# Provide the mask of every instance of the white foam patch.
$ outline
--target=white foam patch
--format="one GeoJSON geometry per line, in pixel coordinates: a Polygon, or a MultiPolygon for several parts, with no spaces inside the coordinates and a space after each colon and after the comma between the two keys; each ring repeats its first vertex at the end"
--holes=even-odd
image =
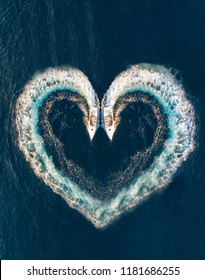
{"type": "Polygon", "coordinates": [[[167,116],[169,133],[169,138],[165,141],[163,149],[160,155],[156,157],[150,167],[142,172],[140,176],[133,181],[128,188],[122,189],[116,196],[104,201],[93,197],[79,186],[68,178],[63,176],[61,172],[55,167],[51,156],[47,155],[42,137],[39,133],[39,109],[46,98],[54,92],[60,90],[72,90],[78,94],[83,95],[87,101],[90,107],[97,106],[97,97],[90,83],[85,75],[77,69],[49,69],[41,74],[37,74],[26,86],[22,94],[19,96],[16,107],[16,123],[19,135],[18,144],[26,159],[30,164],[37,176],[43,180],[45,184],[51,187],[53,191],[61,195],[71,207],[77,209],[97,227],[102,228],[106,226],[127,210],[135,207],[144,199],[153,192],[158,190],[168,185],[172,179],[173,175],[194,149],[195,145],[195,115],[193,107],[187,99],[183,87],[171,73],[169,70],[161,66],[146,64],[141,64],[133,66],[119,75],[114,81],[105,95],[103,102],[104,107],[108,106],[113,109],[115,103],[119,97],[133,91],[140,91],[148,94],[152,96],[159,102],[167,116]]]}

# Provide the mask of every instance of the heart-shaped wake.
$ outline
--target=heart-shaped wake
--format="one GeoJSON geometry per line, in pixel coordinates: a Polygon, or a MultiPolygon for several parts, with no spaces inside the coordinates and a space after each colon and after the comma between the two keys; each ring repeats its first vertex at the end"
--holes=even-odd
{"type": "MultiPolygon", "coordinates": [[[[16,107],[16,122],[18,133],[18,144],[26,159],[30,164],[36,175],[40,178],[57,193],[61,195],[71,207],[78,210],[98,228],[103,228],[126,211],[137,206],[143,199],[153,192],[167,185],[171,180],[173,175],[194,149],[195,145],[195,114],[191,102],[187,100],[185,92],[181,84],[169,70],[161,66],[146,64],[140,64],[133,66],[119,75],[114,81],[103,98],[101,107],[96,94],[87,78],[81,71],[71,68],[59,68],[49,69],[42,73],[36,75],[25,87],[23,93],[19,96],[16,107]],[[128,103],[135,102],[139,97],[145,103],[150,103],[149,98],[155,100],[151,104],[156,118],[159,124],[155,132],[153,144],[144,152],[143,157],[148,157],[153,151],[157,143],[161,141],[163,130],[162,113],[166,118],[166,127],[168,132],[162,144],[162,148],[149,166],[134,178],[125,181],[130,183],[114,192],[110,186],[108,190],[112,194],[105,198],[99,194],[95,195],[72,179],[73,161],[66,161],[67,167],[71,172],[66,175],[60,169],[55,166],[52,155],[48,155],[39,125],[40,111],[45,101],[58,92],[62,92],[57,98],[66,98],[76,103],[83,113],[83,120],[90,138],[92,140],[97,130],[101,126],[106,132],[111,141],[120,122],[121,113],[128,103]],[[121,98],[125,98],[126,102],[121,102],[121,98]],[[65,91],[71,93],[66,95],[65,91]],[[161,112],[158,107],[162,108],[161,112]]],[[[124,177],[134,175],[137,163],[136,158],[129,163],[129,171],[125,172],[124,177]]],[[[76,165],[77,174],[80,178],[82,174],[76,165]]]]}

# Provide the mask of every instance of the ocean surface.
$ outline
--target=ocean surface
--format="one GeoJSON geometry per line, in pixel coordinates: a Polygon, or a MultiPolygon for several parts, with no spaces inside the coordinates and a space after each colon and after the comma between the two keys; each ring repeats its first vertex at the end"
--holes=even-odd
{"type": "MultiPolygon", "coordinates": [[[[1,259],[205,259],[205,125],[205,74],[204,70],[205,60],[205,3],[201,0],[140,1],[130,0],[95,1],[89,0],[48,0],[40,1],[2,0],[0,4],[0,255],[1,259]],[[173,70],[184,86],[188,97],[195,109],[197,126],[196,149],[178,171],[167,188],[152,195],[133,211],[125,215],[104,230],[98,230],[78,212],[70,208],[64,200],[47,186],[36,176],[19,149],[17,143],[17,131],[15,123],[15,107],[17,99],[28,81],[37,73],[49,67],[71,66],[80,69],[89,79],[100,100],[116,76],[132,64],[145,63],[159,64],[179,71],[173,70]]],[[[87,151],[88,142],[83,142],[83,148],[79,141],[84,138],[82,123],[75,124],[80,134],[69,137],[69,133],[62,136],[61,138],[67,146],[67,154],[75,159],[88,173],[101,178],[111,170],[119,168],[119,157],[132,154],[132,147],[141,149],[145,142],[136,139],[127,143],[123,137],[124,128],[129,129],[124,117],[115,150],[110,153],[108,143],[97,139],[104,139],[100,130],[95,140],[96,149],[94,166],[86,163],[85,157],[78,155],[78,149],[87,151]],[[74,142],[73,149],[68,148],[74,142]],[[106,156],[110,159],[106,165],[106,156]],[[119,147],[123,142],[123,150],[119,147]]],[[[65,114],[60,117],[68,122],[70,114],[74,114],[79,121],[80,115],[69,103],[63,105],[59,103],[49,117],[56,135],[60,133],[58,129],[62,123],[61,119],[55,120],[55,114],[62,110],[65,114]]],[[[137,116],[148,114],[152,117],[151,110],[140,105],[137,116]]],[[[153,130],[146,131],[148,145],[152,142],[153,130]]],[[[133,111],[138,109],[133,107],[123,113],[133,119],[133,111]]],[[[154,121],[152,129],[157,125],[154,121]]],[[[136,122],[136,128],[140,124],[136,122]]]]}

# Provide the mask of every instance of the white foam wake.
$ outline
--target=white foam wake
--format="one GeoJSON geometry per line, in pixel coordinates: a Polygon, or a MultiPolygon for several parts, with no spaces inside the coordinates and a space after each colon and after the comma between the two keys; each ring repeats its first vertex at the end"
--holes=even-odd
{"type": "MultiPolygon", "coordinates": [[[[88,218],[96,227],[101,228],[106,226],[121,214],[137,205],[151,193],[167,185],[171,180],[173,175],[194,149],[195,145],[195,116],[193,107],[186,97],[185,92],[180,82],[173,76],[169,70],[161,66],[146,64],[142,64],[133,66],[119,75],[114,81],[105,95],[103,102],[104,118],[106,111],[113,113],[114,105],[120,96],[135,91],[139,91],[152,96],[159,102],[167,116],[169,133],[168,139],[165,141],[163,149],[160,155],[156,157],[150,167],[142,172],[140,176],[133,181],[128,188],[122,189],[116,196],[104,201],[93,197],[79,186],[73,182],[68,177],[64,177],[60,171],[55,168],[52,157],[47,155],[42,137],[39,133],[39,109],[46,98],[54,92],[61,90],[72,90],[83,96],[87,101],[90,108],[98,109],[98,103],[97,98],[91,85],[83,73],[76,69],[49,69],[45,72],[36,76],[32,81],[28,83],[23,92],[18,99],[16,109],[16,122],[19,135],[18,143],[21,150],[37,176],[41,178],[44,182],[65,199],[71,207],[75,208],[88,218]]],[[[106,118],[105,120],[106,126],[104,127],[107,131],[109,136],[109,130],[113,134],[116,128],[117,124],[112,114],[113,120],[110,128],[106,118]]],[[[93,113],[95,117],[93,129],[97,129],[97,113],[93,113]]]]}

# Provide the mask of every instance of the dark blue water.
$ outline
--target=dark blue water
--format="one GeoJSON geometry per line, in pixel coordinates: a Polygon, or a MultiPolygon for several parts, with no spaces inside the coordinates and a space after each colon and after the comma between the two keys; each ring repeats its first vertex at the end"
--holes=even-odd
{"type": "Polygon", "coordinates": [[[204,67],[205,63],[205,4],[203,0],[176,1],[129,0],[97,1],[86,0],[72,1],[2,0],[0,4],[0,172],[0,257],[4,259],[205,259],[205,151],[204,147],[205,91],[204,67]],[[71,65],[77,67],[87,75],[96,91],[101,98],[115,76],[132,64],[142,62],[155,63],[176,68],[182,77],[186,89],[198,113],[198,129],[197,150],[182,167],[168,188],[154,195],[133,212],[126,215],[104,231],[97,230],[80,214],[68,206],[62,198],[55,194],[36,177],[17,147],[14,110],[15,103],[24,86],[34,73],[53,66],[71,65]]]}

